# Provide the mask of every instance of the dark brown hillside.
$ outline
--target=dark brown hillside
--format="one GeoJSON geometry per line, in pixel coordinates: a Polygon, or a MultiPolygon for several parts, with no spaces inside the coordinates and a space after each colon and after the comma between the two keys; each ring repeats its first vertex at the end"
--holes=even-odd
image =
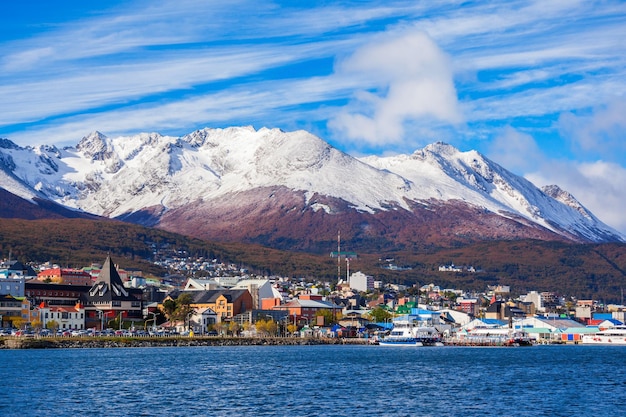
{"type": "Polygon", "coordinates": [[[216,244],[161,230],[110,220],[100,221],[76,219],[33,220],[13,219],[0,219],[0,257],[8,257],[10,250],[14,259],[42,262],[49,261],[72,267],[80,267],[105,260],[108,252],[115,255],[116,261],[126,268],[137,268],[156,275],[163,275],[167,272],[151,263],[156,249],[165,254],[172,250],[182,250],[192,256],[242,264],[258,273],[309,277],[331,275],[337,268],[331,259],[314,255],[284,252],[256,245],[230,244],[216,244]]]}
{"type": "Polygon", "coordinates": [[[405,264],[415,266],[414,270],[401,272],[404,279],[422,284],[429,283],[457,288],[484,290],[487,285],[510,285],[513,293],[518,294],[532,290],[543,291],[551,291],[580,298],[592,298],[609,302],[621,302],[621,289],[626,287],[626,245],[617,243],[595,244],[578,244],[529,240],[522,241],[506,241],[484,242],[453,249],[445,248],[421,254],[395,253],[400,265],[405,264]],[[468,272],[456,273],[438,271],[438,265],[451,265],[480,268],[481,272],[473,273],[468,272]]]}
{"type": "MultiPolygon", "coordinates": [[[[383,281],[408,284],[418,283],[422,285],[431,282],[442,287],[484,291],[487,285],[510,285],[514,295],[531,290],[552,291],[560,294],[612,302],[621,302],[621,289],[626,287],[626,244],[579,244],[524,240],[520,241],[490,241],[454,248],[445,248],[414,251],[359,252],[359,258],[351,263],[351,271],[361,271],[383,281]],[[483,271],[476,273],[444,273],[437,270],[438,266],[451,263],[460,266],[473,266],[483,271]],[[397,266],[411,266],[411,270],[402,271],[383,269],[385,258],[393,258],[397,266]]],[[[172,249],[183,250],[192,255],[239,263],[257,273],[267,275],[273,274],[314,279],[337,280],[337,263],[327,255],[336,248],[336,242],[323,254],[282,251],[258,245],[208,242],[165,231],[114,221],[95,221],[79,219],[40,220],[0,219],[0,257],[7,257],[10,250],[13,257],[25,261],[50,261],[69,266],[79,267],[102,261],[110,251],[121,266],[128,269],[137,268],[156,275],[164,275],[165,271],[153,265],[149,260],[153,258],[154,245],[161,251],[172,249]]],[[[342,279],[345,275],[345,263],[342,262],[342,279]]],[[[348,246],[344,250],[354,250],[348,246]]]]}

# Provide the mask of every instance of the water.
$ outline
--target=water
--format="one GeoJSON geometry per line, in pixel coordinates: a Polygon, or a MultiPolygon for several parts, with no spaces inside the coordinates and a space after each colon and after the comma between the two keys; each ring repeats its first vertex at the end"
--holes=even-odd
{"type": "Polygon", "coordinates": [[[371,346],[319,346],[196,347],[29,350],[0,350],[0,416],[7,416],[223,416],[231,415],[346,416],[450,416],[471,415],[494,416],[604,416],[626,414],[626,347],[576,346],[538,346],[527,348],[406,348],[371,346]]]}

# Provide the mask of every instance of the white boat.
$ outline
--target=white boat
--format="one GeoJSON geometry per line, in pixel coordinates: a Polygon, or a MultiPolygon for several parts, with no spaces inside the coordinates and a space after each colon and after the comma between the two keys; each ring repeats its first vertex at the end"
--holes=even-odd
{"type": "Polygon", "coordinates": [[[379,339],[378,344],[381,346],[443,346],[439,332],[433,327],[429,326],[425,326],[410,315],[395,319],[393,322],[393,327],[389,334],[379,339]]]}
{"type": "Polygon", "coordinates": [[[531,346],[534,344],[528,333],[523,330],[518,330],[510,328],[476,328],[450,341],[451,344],[469,346],[531,346]]]}
{"type": "Polygon", "coordinates": [[[615,327],[603,330],[598,332],[594,334],[587,334],[583,335],[582,340],[582,344],[592,344],[615,345],[626,345],[626,326],[615,326],[615,327]]]}

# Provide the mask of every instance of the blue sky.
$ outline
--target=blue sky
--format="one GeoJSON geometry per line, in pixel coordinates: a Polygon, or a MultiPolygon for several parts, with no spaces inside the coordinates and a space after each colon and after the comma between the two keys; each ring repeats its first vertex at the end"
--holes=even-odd
{"type": "Polygon", "coordinates": [[[306,129],[351,155],[409,153],[435,141],[445,141],[463,150],[475,149],[539,186],[555,183],[566,189],[605,222],[626,234],[626,191],[626,3],[621,1],[532,0],[516,1],[345,1],[293,2],[157,0],[95,2],[89,1],[37,1],[0,3],[0,135],[23,146],[41,144],[74,145],[85,135],[97,129],[109,136],[154,132],[178,136],[199,128],[249,125],[287,130],[306,129]]]}

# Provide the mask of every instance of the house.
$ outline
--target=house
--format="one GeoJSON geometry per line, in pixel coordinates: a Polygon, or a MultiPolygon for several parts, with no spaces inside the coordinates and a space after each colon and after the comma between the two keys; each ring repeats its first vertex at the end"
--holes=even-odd
{"type": "Polygon", "coordinates": [[[217,290],[191,291],[173,291],[165,298],[175,300],[182,294],[190,294],[192,298],[190,306],[197,311],[203,311],[208,308],[215,312],[217,323],[230,319],[236,315],[246,311],[252,309],[253,302],[252,297],[248,290],[216,289],[217,290]]]}
{"type": "Polygon", "coordinates": [[[40,271],[37,275],[37,280],[39,281],[59,284],[76,285],[87,285],[91,286],[93,283],[92,276],[87,272],[81,269],[63,268],[50,268],[40,271]]]}
{"type": "Polygon", "coordinates": [[[500,328],[507,325],[507,322],[503,320],[493,319],[489,319],[485,318],[481,319],[476,318],[476,319],[470,321],[470,322],[463,325],[461,327],[462,330],[472,331],[473,329],[480,328],[491,328],[493,329],[500,328]]]}
{"type": "Polygon", "coordinates": [[[54,321],[58,326],[57,328],[62,330],[65,329],[72,330],[76,329],[80,330],[85,329],[85,310],[82,304],[76,302],[76,305],[71,307],[69,306],[41,306],[39,310],[41,324],[43,328],[47,328],[49,322],[54,321]]]}
{"type": "Polygon", "coordinates": [[[112,319],[119,315],[132,321],[139,321],[143,320],[142,298],[142,290],[131,288],[125,288],[115,266],[112,261],[110,256],[107,256],[95,282],[85,296],[86,321],[87,327],[104,327],[105,318],[112,319]]]}
{"type": "Polygon", "coordinates": [[[18,297],[23,297],[25,294],[25,282],[28,278],[37,275],[29,266],[24,266],[21,262],[14,260],[12,261],[5,261],[0,264],[0,295],[5,295],[9,294],[18,297]]]}
{"type": "Polygon", "coordinates": [[[454,310],[450,309],[445,309],[440,312],[440,316],[443,321],[447,323],[452,324],[456,326],[462,326],[468,324],[472,319],[473,315],[463,311],[454,310]]]}
{"type": "Polygon", "coordinates": [[[7,328],[15,327],[20,328],[29,321],[29,310],[30,304],[27,298],[23,297],[17,297],[10,295],[0,296],[0,327],[7,328]]]}
{"type": "Polygon", "coordinates": [[[213,290],[223,288],[218,282],[212,279],[207,279],[189,278],[187,281],[183,291],[194,291],[213,290]]]}
{"type": "Polygon", "coordinates": [[[519,308],[513,305],[511,305],[503,301],[496,301],[491,303],[485,312],[485,318],[503,320],[526,317],[525,312],[519,308]]]}
{"type": "Polygon", "coordinates": [[[470,315],[477,316],[480,311],[480,304],[476,298],[460,298],[456,300],[460,310],[465,313],[470,315]]]}
{"type": "Polygon", "coordinates": [[[361,313],[354,311],[350,311],[343,315],[343,316],[338,322],[338,324],[345,328],[360,329],[364,328],[368,323],[369,325],[371,321],[364,317],[361,313]]]}
{"type": "Polygon", "coordinates": [[[342,307],[331,302],[325,301],[323,300],[322,296],[308,295],[302,295],[301,297],[290,301],[284,304],[274,307],[275,310],[287,311],[290,317],[294,317],[294,321],[305,320],[309,324],[313,325],[315,322],[315,318],[320,310],[325,310],[329,311],[334,315],[342,311],[342,307]]]}
{"type": "Polygon", "coordinates": [[[576,342],[581,340],[583,334],[592,333],[598,330],[586,326],[574,320],[566,318],[562,318],[555,315],[547,317],[529,317],[513,322],[513,327],[522,328],[534,338],[538,340],[542,339],[547,340],[567,342],[576,342]]]}
{"type": "Polygon", "coordinates": [[[270,280],[266,279],[242,279],[231,289],[236,290],[242,290],[244,289],[249,291],[253,300],[253,309],[259,309],[263,308],[263,299],[277,299],[282,301],[283,297],[279,290],[273,286],[270,280]]]}
{"type": "Polygon", "coordinates": [[[217,314],[213,309],[209,308],[199,309],[194,311],[193,315],[191,315],[189,320],[189,324],[194,333],[199,334],[205,334],[209,330],[209,326],[216,324],[218,319],[217,314]]]}

